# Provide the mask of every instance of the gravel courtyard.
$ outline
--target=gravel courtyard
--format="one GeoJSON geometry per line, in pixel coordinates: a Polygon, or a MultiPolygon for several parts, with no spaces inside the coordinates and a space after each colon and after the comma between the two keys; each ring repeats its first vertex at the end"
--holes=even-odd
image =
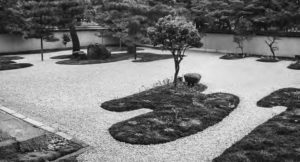
{"type": "MultiPolygon", "coordinates": [[[[122,143],[113,139],[108,132],[108,128],[113,124],[150,111],[146,109],[130,112],[118,113],[106,111],[100,107],[102,102],[136,93],[152,87],[157,82],[172,77],[174,70],[174,64],[172,59],[143,63],[135,63],[130,60],[102,64],[88,65],[59,65],[54,63],[60,60],[53,60],[48,57],[72,53],[70,51],[56,52],[46,54],[45,61],[41,63],[39,55],[23,55],[24,59],[17,62],[33,63],[33,67],[15,70],[0,71],[0,104],[1,104],[32,118],[45,123],[62,131],[68,133],[94,147],[80,156],[77,160],[84,161],[170,161],[209,161],[218,156],[227,148],[246,135],[257,126],[285,110],[285,107],[278,107],[271,109],[258,108],[256,102],[270,93],[281,88],[293,87],[300,88],[300,71],[292,70],[285,68],[292,62],[288,61],[281,61],[277,63],[265,63],[254,61],[258,58],[247,58],[239,60],[219,60],[220,54],[208,53],[190,50],[182,62],[180,74],[195,72],[202,74],[201,82],[209,87],[204,93],[219,92],[231,93],[240,97],[241,101],[237,109],[221,122],[197,134],[164,144],[144,146],[122,143]]],[[[163,53],[159,50],[147,49],[143,52],[163,53]]]]}

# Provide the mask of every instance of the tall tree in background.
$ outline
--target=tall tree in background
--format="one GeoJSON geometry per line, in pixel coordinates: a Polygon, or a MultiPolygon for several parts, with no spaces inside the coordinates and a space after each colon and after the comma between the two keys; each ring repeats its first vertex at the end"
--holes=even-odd
{"type": "Polygon", "coordinates": [[[22,34],[23,34],[24,28],[26,26],[26,22],[24,17],[23,16],[22,4],[18,1],[20,0],[0,0],[0,33],[22,34]]]}
{"type": "Polygon", "coordinates": [[[84,15],[86,8],[86,3],[85,1],[77,0],[62,0],[57,3],[58,12],[56,13],[59,20],[57,26],[61,28],[67,28],[70,30],[70,34],[73,46],[73,52],[78,51],[80,51],[80,42],[77,33],[76,29],[76,25],[80,25],[81,21],[84,19],[84,15]]]}
{"type": "Polygon", "coordinates": [[[100,6],[97,10],[96,20],[100,25],[104,25],[110,28],[114,32],[114,36],[120,38],[120,45],[122,42],[126,44],[128,48],[128,52],[134,54],[136,59],[136,50],[135,45],[149,41],[146,36],[147,34],[147,27],[152,25],[161,17],[170,14],[173,10],[174,1],[170,0],[158,1],[160,0],[103,0],[100,6]]]}
{"type": "Polygon", "coordinates": [[[44,58],[44,40],[48,40],[52,38],[53,38],[53,33],[52,33],[56,26],[56,24],[58,20],[55,14],[53,13],[57,12],[55,1],[51,0],[24,0],[22,6],[22,10],[24,11],[24,15],[26,19],[27,28],[25,30],[27,39],[28,38],[38,38],[40,39],[41,49],[41,59],[43,62],[44,58]]]}

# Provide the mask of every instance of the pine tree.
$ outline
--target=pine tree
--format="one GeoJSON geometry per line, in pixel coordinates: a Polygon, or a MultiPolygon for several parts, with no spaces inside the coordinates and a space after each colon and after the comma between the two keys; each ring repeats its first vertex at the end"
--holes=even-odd
{"type": "Polygon", "coordinates": [[[26,25],[26,22],[24,17],[23,16],[23,12],[21,8],[21,4],[19,0],[0,0],[0,33],[20,34],[23,34],[24,29],[26,25]]]}

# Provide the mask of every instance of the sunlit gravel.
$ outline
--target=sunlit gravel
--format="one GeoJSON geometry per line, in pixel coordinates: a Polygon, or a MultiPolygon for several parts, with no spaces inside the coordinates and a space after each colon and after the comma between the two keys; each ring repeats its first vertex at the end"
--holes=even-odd
{"type": "MultiPolygon", "coordinates": [[[[78,161],[109,161],[113,162],[120,161],[156,161],[199,161],[210,161],[219,155],[227,148],[246,135],[257,126],[279,113],[285,110],[284,106],[271,109],[260,108],[255,105],[257,101],[277,89],[289,87],[300,88],[300,71],[291,70],[286,68],[292,62],[284,61],[276,63],[268,63],[256,62],[254,57],[238,60],[219,60],[220,54],[208,53],[197,51],[188,51],[181,65],[181,75],[188,72],[196,72],[202,75],[201,82],[209,86],[205,93],[218,92],[227,92],[240,96],[241,102],[237,109],[220,123],[194,135],[164,144],[144,146],[140,145],[132,145],[119,142],[113,139],[108,132],[108,128],[113,124],[150,111],[146,109],[121,113],[109,112],[100,107],[102,102],[119,97],[123,97],[152,87],[154,83],[173,76],[174,67],[172,59],[143,63],[134,63],[131,59],[112,63],[89,65],[61,65],[55,64],[56,60],[49,59],[49,57],[70,53],[70,51],[46,53],[45,61],[41,63],[39,55],[24,55],[25,59],[17,61],[31,63],[34,67],[0,72],[0,103],[16,111],[70,134],[92,146],[90,150],[78,157],[78,161]]],[[[143,52],[150,52],[163,53],[158,50],[147,49],[143,52]]]]}

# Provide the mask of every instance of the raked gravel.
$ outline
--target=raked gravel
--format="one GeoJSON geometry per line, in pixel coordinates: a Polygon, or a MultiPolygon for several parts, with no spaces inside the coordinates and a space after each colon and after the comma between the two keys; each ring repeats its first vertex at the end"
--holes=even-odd
{"type": "MultiPolygon", "coordinates": [[[[207,85],[209,89],[204,93],[219,92],[226,92],[234,94],[240,97],[241,101],[237,109],[221,122],[197,134],[164,144],[144,146],[140,145],[132,145],[119,142],[113,139],[108,132],[108,128],[113,124],[150,111],[146,109],[121,113],[109,112],[100,107],[101,103],[108,100],[129,95],[152,87],[154,83],[173,76],[174,67],[171,59],[145,63],[134,63],[129,60],[111,63],[91,65],[61,65],[55,64],[56,60],[48,59],[53,56],[70,53],[70,51],[47,53],[44,62],[40,61],[40,55],[24,55],[25,59],[17,61],[31,63],[35,66],[27,68],[0,72],[0,103],[16,111],[76,137],[92,146],[92,149],[77,158],[81,161],[129,161],[173,161],[211,161],[234,143],[242,138],[257,126],[274,116],[285,110],[284,106],[271,109],[258,108],[256,102],[273,91],[281,88],[290,87],[300,88],[300,71],[291,70],[286,68],[291,62],[283,61],[276,63],[268,63],[256,62],[254,57],[238,60],[225,60],[217,59],[222,55],[195,51],[187,51],[188,56],[182,61],[181,75],[188,72],[196,72],[202,75],[201,82],[207,85]]],[[[158,50],[147,49],[143,52],[151,52],[162,53],[158,50]]]]}

